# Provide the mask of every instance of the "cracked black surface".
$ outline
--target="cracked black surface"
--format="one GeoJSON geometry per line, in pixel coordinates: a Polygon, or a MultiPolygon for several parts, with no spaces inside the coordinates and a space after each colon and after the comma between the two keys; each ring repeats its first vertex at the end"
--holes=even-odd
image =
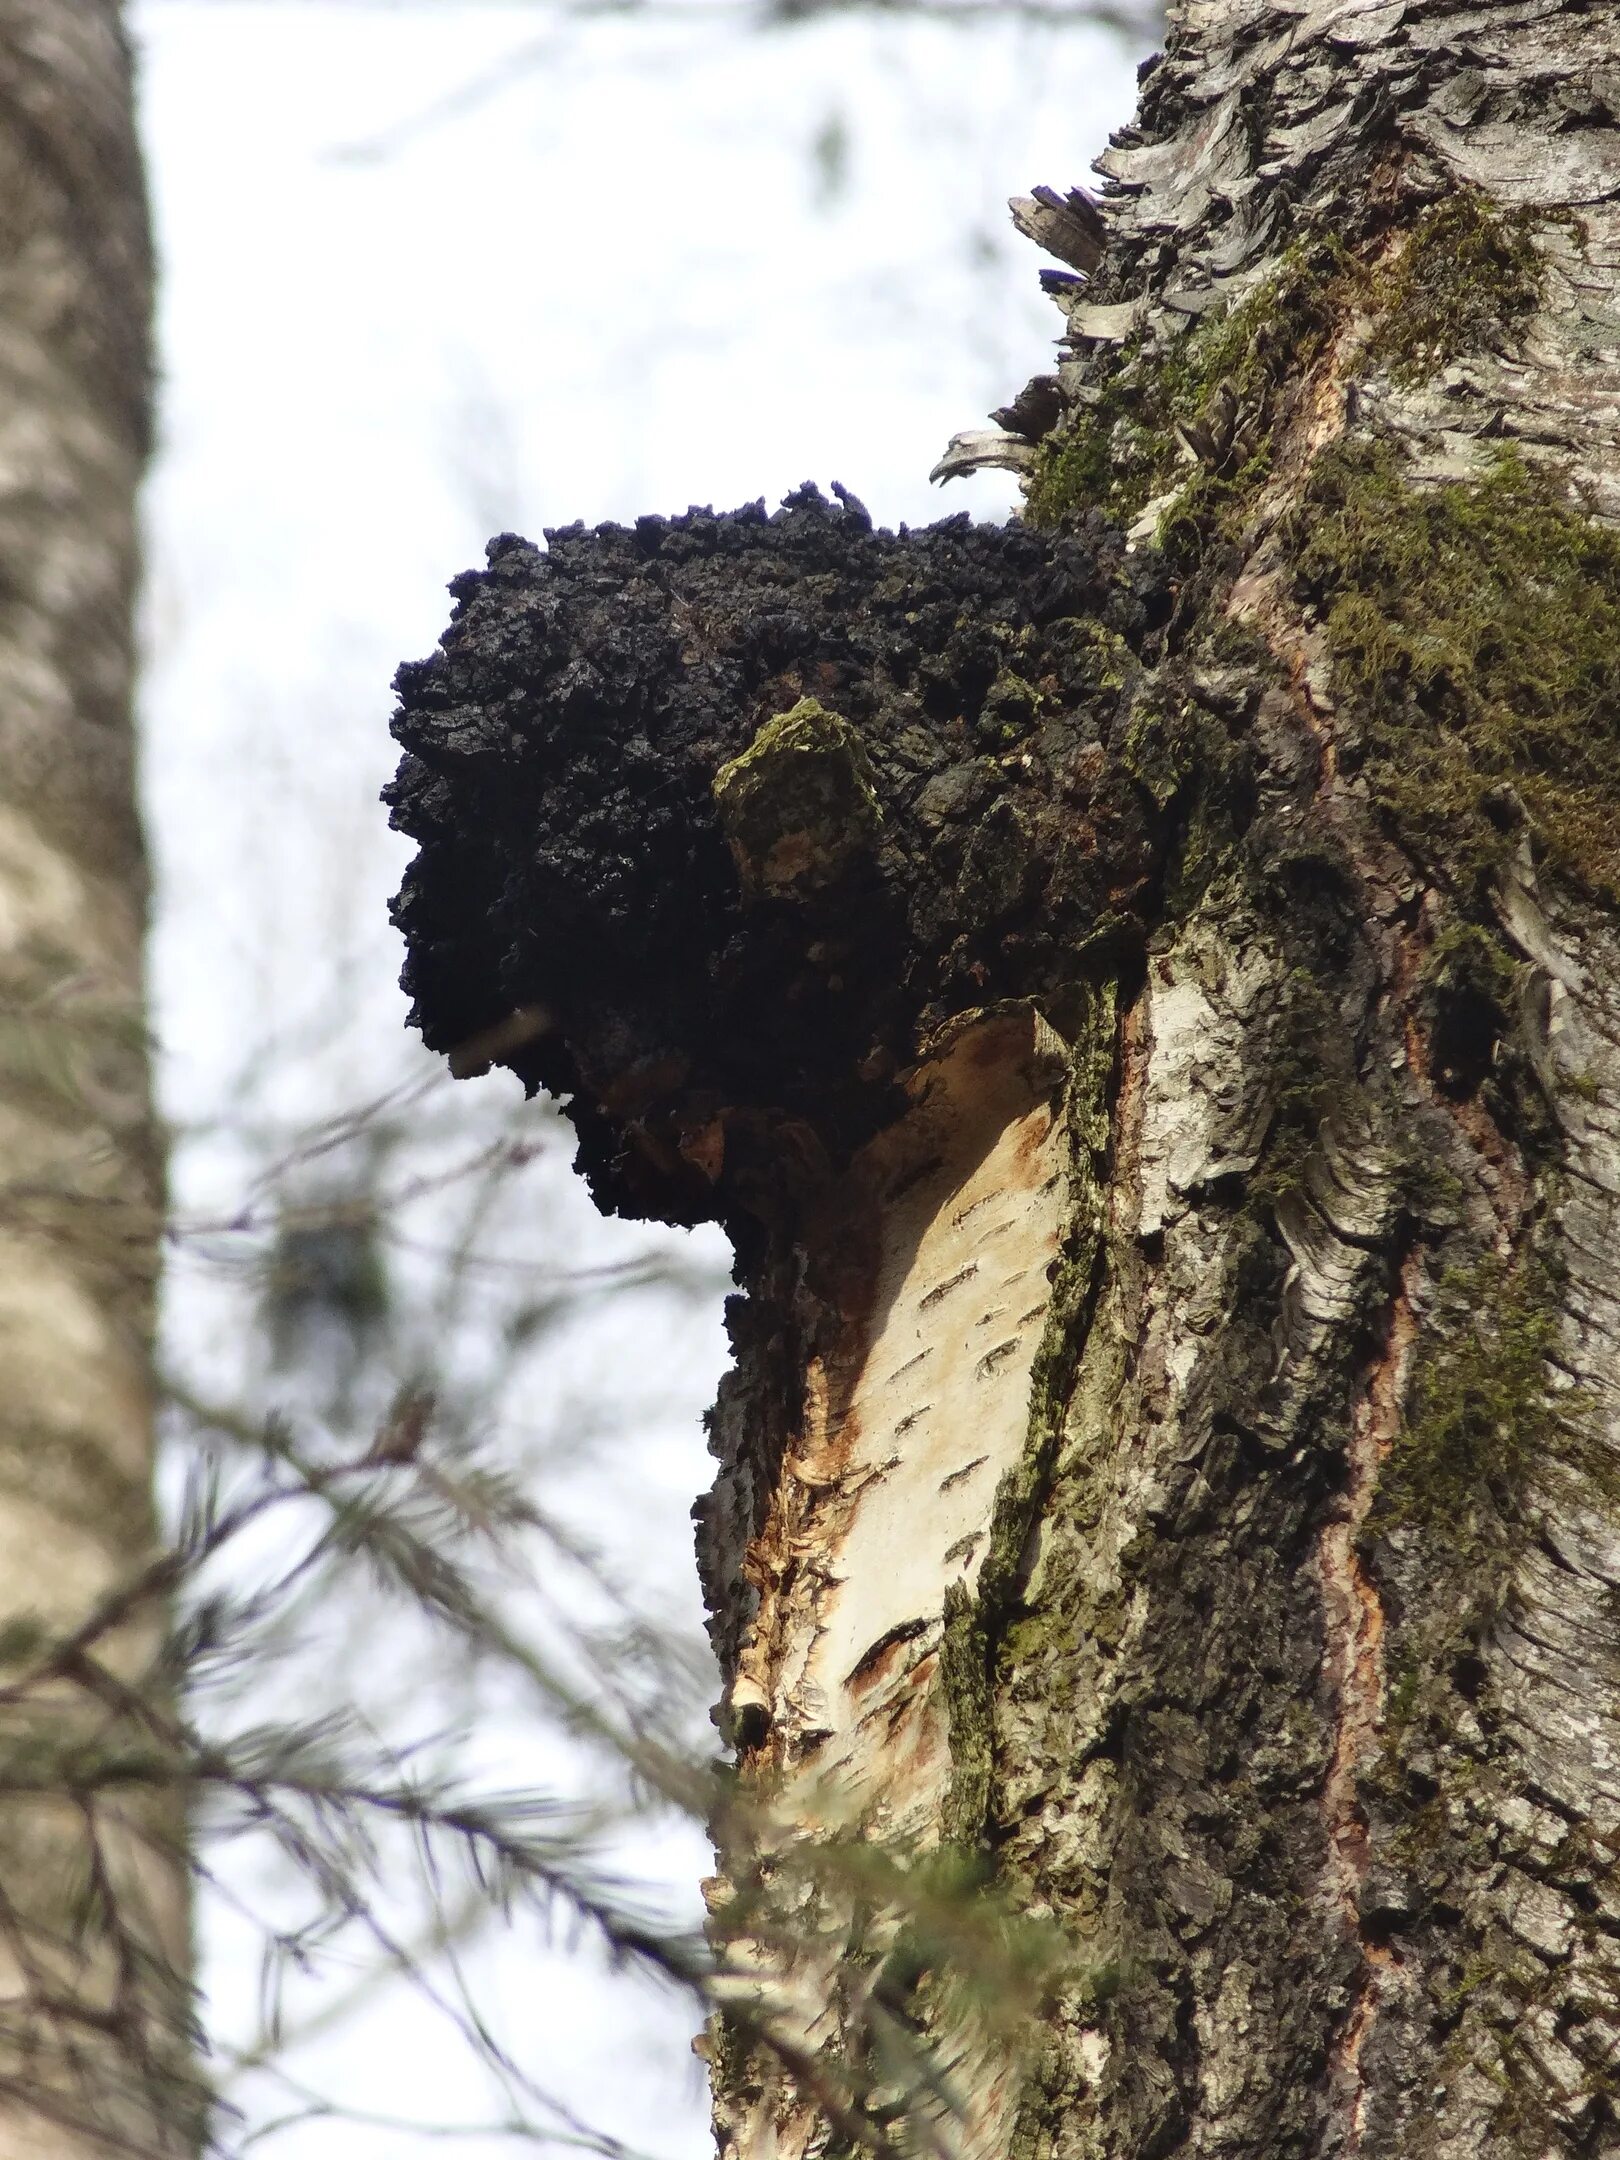
{"type": "Polygon", "coordinates": [[[1050,997],[1137,935],[1133,911],[1156,856],[1154,803],[1111,756],[1165,599],[1102,519],[1058,539],[957,517],[918,531],[884,532],[844,490],[834,503],[807,486],[768,516],[762,506],[551,532],[544,550],[507,534],[490,544],[488,568],[454,580],[455,613],[435,655],[399,669],[394,732],[406,753],[387,795],[396,825],[421,843],[393,909],[409,953],[402,978],[426,1043],[448,1052],[524,1007],[543,1007],[554,1025],[504,1058],[526,1083],[571,1095],[583,1166],[602,1205],[683,1222],[727,1213],[727,1196],[747,1187],[750,1153],[780,1166],[786,1125],[800,1153],[843,1155],[892,1111],[889,1083],[933,1024],[994,999],[1037,992],[1050,997]],[[830,889],[788,898],[745,895],[715,814],[711,783],[766,722],[808,694],[860,731],[881,816],[877,840],[830,889]],[[685,1137],[725,1113],[726,1192],[686,1159],[685,1137]]]}

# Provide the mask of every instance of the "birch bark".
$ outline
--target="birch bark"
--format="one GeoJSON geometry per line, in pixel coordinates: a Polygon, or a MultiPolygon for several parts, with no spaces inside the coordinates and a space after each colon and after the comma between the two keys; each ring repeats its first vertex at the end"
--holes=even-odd
{"type": "Polygon", "coordinates": [[[64,1671],[45,1689],[33,1684],[45,1640],[77,1629],[106,1594],[152,1556],[150,1339],[161,1202],[161,1150],[150,1104],[141,986],[147,875],[136,813],[130,714],[136,487],[149,442],[151,267],[143,185],[133,130],[129,53],[114,0],[0,0],[0,850],[0,1598],[7,1691],[0,1742],[0,2152],[22,2156],[187,2150],[174,2038],[184,2013],[186,1902],[172,1845],[173,1813],[132,1799],[74,1796],[73,1750],[117,1750],[133,1737],[107,1691],[140,1678],[155,1645],[126,1628],[99,1645],[106,1669],[64,1671]]]}
{"type": "Polygon", "coordinates": [[[714,1901],[740,2004],[778,2019],[792,2064],[723,2020],[712,2043],[721,2149],[748,2159],[838,2149],[850,2134],[1025,2156],[1620,2154],[1620,939],[1620,531],[1620,17],[1577,0],[1181,0],[1094,202],[1042,192],[1014,214],[1066,266],[1047,277],[1067,325],[1059,366],[945,458],[1026,472],[1032,533],[871,536],[849,500],[498,543],[434,660],[402,672],[397,820],[425,843],[400,903],[421,1024],[447,1050],[527,1014],[526,1079],[573,1090],[584,1161],[607,1205],[729,1225],[744,1287],[699,1538],[752,1827],[732,1834],[714,1901]],[[804,1863],[853,1832],[926,1880],[929,1854],[973,1860],[1070,1947],[1017,2034],[947,1975],[949,1929],[804,1863]],[[905,2040],[936,2038],[956,2103],[906,2084],[905,2040]]]}

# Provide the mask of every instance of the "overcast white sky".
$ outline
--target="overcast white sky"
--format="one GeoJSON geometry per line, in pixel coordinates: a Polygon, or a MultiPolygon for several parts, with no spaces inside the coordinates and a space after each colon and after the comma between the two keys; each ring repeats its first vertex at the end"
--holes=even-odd
{"type": "MultiPolygon", "coordinates": [[[[646,20],[563,21],[547,6],[313,0],[135,0],[144,124],[161,254],[162,449],[150,487],[145,786],[158,874],[154,982],[166,1107],[190,1135],[176,1157],[181,1217],[232,1212],[273,1134],[328,1117],[415,1072],[385,909],[405,857],[375,798],[396,757],[386,731],[392,667],[431,648],[447,615],[443,587],[495,531],[777,497],[805,478],[845,481],[886,522],[1007,514],[1013,489],[994,475],[932,493],[925,475],[946,441],[1044,366],[1059,323],[1004,212],[1010,191],[1077,180],[1131,106],[1134,55],[1101,33],[844,16],[761,37],[728,32],[699,4],[646,20]]],[[[549,1415],[590,1416],[619,1436],[601,1460],[548,1457],[569,1507],[600,1530],[655,1609],[697,1624],[687,1507],[708,1476],[699,1422],[722,1361],[717,1303],[630,1303],[565,1335],[542,1379],[549,1415]]],[[[707,2136],[681,2020],[525,1940],[486,1968],[508,2012],[545,2038],[546,2066],[581,2114],[664,2156],[701,2153],[707,2136]]],[[[462,2120],[483,2108],[430,2015],[392,1996],[303,2066],[362,2110],[462,2120]]],[[[637,1226],[598,1224],[551,1147],[504,1218],[503,1267],[608,1260],[649,1242],[637,1226]]],[[[240,1283],[183,1250],[169,1292],[170,1353],[221,1387],[249,1366],[240,1283]]],[[[311,2122],[269,2147],[296,2160],[379,2160],[412,2147],[398,2130],[311,2122]]],[[[222,2029],[248,2015],[242,1933],[212,1910],[205,1931],[222,2029]]],[[[705,1856],[695,1832],[650,1833],[639,1860],[691,1899],[705,1856]]],[[[498,1078],[457,1091],[470,1134],[501,1099],[498,1078]]],[[[433,2147],[467,2160],[502,2148],[470,2134],[433,2147]]]]}

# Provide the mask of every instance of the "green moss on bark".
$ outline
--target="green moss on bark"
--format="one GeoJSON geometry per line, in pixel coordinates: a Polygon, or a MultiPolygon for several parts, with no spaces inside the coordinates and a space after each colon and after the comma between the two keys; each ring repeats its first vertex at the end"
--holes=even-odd
{"type": "Polygon", "coordinates": [[[1465,354],[1509,343],[1541,304],[1546,276],[1532,212],[1500,209],[1482,194],[1465,188],[1420,211],[1399,250],[1376,267],[1335,233],[1303,232],[1284,253],[1276,269],[1230,311],[1212,313],[1170,342],[1138,333],[1094,365],[1084,402],[1040,447],[1027,492],[1027,515],[1034,524],[1055,528],[1093,506],[1129,525],[1152,502],[1164,500],[1156,538],[1172,556],[1198,556],[1212,533],[1234,532],[1271,468],[1271,437],[1287,403],[1334,333],[1356,313],[1372,319],[1363,358],[1405,386],[1420,385],[1465,354]]]}
{"type": "Polygon", "coordinates": [[[1443,1540],[1454,1562],[1522,1542],[1534,1520],[1528,1501],[1551,1482],[1571,1477],[1611,1501],[1620,1491],[1620,1480],[1590,1429],[1588,1404],[1582,1394],[1555,1388],[1551,1363],[1561,1328],[1558,1287],[1545,1265],[1531,1255],[1513,1264],[1492,1254],[1442,1275],[1430,1345],[1417,1370],[1408,1407],[1383,1473],[1373,1528],[1385,1531],[1410,1524],[1443,1540]]]}
{"type": "Polygon", "coordinates": [[[958,1846],[975,1847],[984,1837],[994,1791],[994,1675],[1023,1579],[1030,1535],[1041,1508],[1059,1448],[1074,1377],[1084,1350],[1102,1260],[1103,1200],[1102,1170],[1109,1138],[1109,1103],[1116,1053],[1116,998],[1112,984],[1088,994],[1088,1009],[1076,1018],[1066,1113],[1071,1137],[1071,1209],[1064,1247],[1056,1264],[1046,1324],[1032,1370],[1029,1419],[1022,1457],[1002,1478],[992,1512],[989,1542],[973,1595],[955,1585],[946,1595],[940,1677],[946,1700],[952,1773],[943,1811],[943,1834],[958,1846]]]}
{"type": "Polygon", "coordinates": [[[1295,242],[1272,274],[1228,313],[1201,322],[1169,346],[1134,337],[1099,372],[1092,397],[1040,449],[1028,493],[1027,514],[1034,524],[1052,527],[1095,505],[1128,523],[1152,500],[1185,478],[1190,495],[1172,515],[1205,517],[1247,498],[1269,468],[1268,445],[1281,391],[1312,361],[1365,278],[1341,243],[1330,236],[1312,235],[1295,242]]]}
{"type": "Polygon", "coordinates": [[[1504,342],[1534,314],[1544,294],[1545,268],[1533,236],[1537,220],[1527,209],[1502,211],[1477,191],[1465,189],[1449,195],[1423,212],[1399,256],[1377,281],[1374,296],[1383,316],[1368,353],[1402,385],[1418,385],[1464,354],[1504,342]]]}
{"type": "Polygon", "coordinates": [[[1338,688],[1363,726],[1363,758],[1375,794],[1410,845],[1464,887],[1490,877],[1517,847],[1524,806],[1559,867],[1604,895],[1620,891],[1620,535],[1595,521],[1553,475],[1504,450],[1476,480],[1418,488],[1387,444],[1352,440],[1318,459],[1297,524],[1296,588],[1321,617],[1334,661],[1338,688]]]}
{"type": "Polygon", "coordinates": [[[942,1807],[941,1829],[945,1841],[960,1848],[974,1849],[982,1838],[990,1803],[993,1763],[989,1642],[978,1599],[961,1583],[952,1583],[946,1588],[939,1674],[947,1708],[951,1765],[950,1783],[942,1807]]]}
{"type": "Polygon", "coordinates": [[[1270,1114],[1263,1155],[1248,1189],[1251,1201],[1268,1212],[1299,1188],[1318,1135],[1343,1085],[1343,1075],[1334,1070],[1336,1013],[1321,982],[1307,968],[1291,968],[1282,986],[1282,1009],[1272,1044],[1267,1079],[1270,1114]]]}

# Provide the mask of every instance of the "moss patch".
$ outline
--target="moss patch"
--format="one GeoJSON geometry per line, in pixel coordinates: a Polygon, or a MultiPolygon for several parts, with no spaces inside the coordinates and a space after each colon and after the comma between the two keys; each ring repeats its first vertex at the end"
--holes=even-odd
{"type": "Polygon", "coordinates": [[[1501,210],[1478,191],[1460,190],[1419,213],[1400,252],[1376,270],[1334,233],[1305,232],[1285,251],[1275,271],[1225,314],[1214,313],[1170,343],[1138,335],[1095,363],[1086,403],[1041,445],[1028,491],[1026,514],[1035,525],[1058,526],[1095,506],[1128,525],[1153,499],[1170,494],[1157,538],[1173,554],[1200,549],[1211,529],[1230,529],[1269,472],[1271,439],[1289,389],[1297,388],[1336,328],[1356,310],[1375,318],[1365,357],[1404,385],[1424,382],[1464,353],[1504,343],[1532,316],[1544,296],[1545,270],[1531,212],[1501,210]]]}
{"type": "Polygon", "coordinates": [[[1311,363],[1346,307],[1366,286],[1366,276],[1337,239],[1314,235],[1294,243],[1273,273],[1226,314],[1202,322],[1168,346],[1139,337],[1125,341],[1097,376],[1093,400],[1041,446],[1028,492],[1027,515],[1034,524],[1053,527],[1094,506],[1127,523],[1149,502],[1185,478],[1196,501],[1181,505],[1176,514],[1206,516],[1247,498],[1268,469],[1268,444],[1281,390],[1311,363]],[[1188,464],[1188,448],[1196,443],[1199,461],[1188,464]]]}
{"type": "Polygon", "coordinates": [[[1562,1478],[1576,1477],[1590,1490],[1594,1483],[1612,1493],[1617,1478],[1589,1428],[1587,1400],[1574,1391],[1554,1392],[1548,1365],[1559,1335],[1559,1310],[1555,1287],[1545,1266],[1531,1258],[1512,1265],[1490,1254],[1473,1265],[1450,1269],[1441,1279],[1435,1338],[1415,1377],[1410,1404],[1384,1470],[1374,1528],[1389,1529],[1409,1524],[1444,1535],[1452,1552],[1465,1556],[1488,1516],[1514,1543],[1529,1531],[1528,1498],[1562,1478]]]}
{"type": "Polygon", "coordinates": [[[1504,451],[1477,480],[1416,489],[1389,445],[1359,441],[1337,445],[1318,460],[1297,520],[1296,589],[1323,619],[1340,687],[1364,722],[1366,767],[1376,796],[1420,855],[1460,883],[1476,882],[1503,863],[1518,843],[1519,799],[1561,867],[1606,896],[1620,891],[1620,667],[1620,538],[1570,500],[1557,478],[1504,451]]]}
{"type": "Polygon", "coordinates": [[[974,1850],[982,1839],[989,1812],[993,1771],[990,1639],[977,1599],[960,1582],[952,1582],[945,1591],[940,1669],[948,1714],[951,1761],[950,1783],[940,1812],[943,1842],[960,1850],[974,1850]]]}
{"type": "Polygon", "coordinates": [[[1271,1115],[1263,1157],[1250,1184],[1251,1204],[1269,1212],[1301,1187],[1307,1162],[1344,1081],[1335,1071],[1336,1014],[1322,986],[1307,969],[1294,968],[1284,983],[1282,1012],[1272,1046],[1269,1080],[1271,1115]]]}
{"type": "Polygon", "coordinates": [[[1048,1488],[1104,1265],[1103,1171],[1110,1130],[1110,1101],[1117,1047],[1117,991],[1111,982],[1088,994],[1085,1010],[1076,1014],[1066,1112],[1071,1139],[1069,1223],[1053,1278],[1046,1323],[1032,1369],[1029,1420],[1022,1458],[1002,1478],[995,1497],[988,1545],[973,1594],[954,1584],[946,1593],[941,1664],[953,1771],[941,1818],[946,1841],[971,1851],[985,1839],[995,1793],[994,1704],[1000,1657],[1017,1613],[1031,1535],[1048,1488]]]}
{"type": "Polygon", "coordinates": [[[1174,919],[1186,915],[1216,880],[1232,869],[1236,850],[1254,813],[1255,767],[1252,742],[1245,731],[1217,713],[1181,680],[1172,677],[1141,696],[1132,709],[1116,752],[1120,768],[1150,797],[1166,830],[1162,904],[1174,919]]]}
{"type": "Polygon", "coordinates": [[[975,740],[987,751],[1005,750],[1026,737],[1034,725],[1042,700],[1041,691],[1012,669],[1003,667],[987,691],[974,727],[975,740]]]}
{"type": "Polygon", "coordinates": [[[1532,236],[1537,220],[1527,210],[1502,211],[1475,190],[1460,190],[1423,212],[1400,255],[1376,283],[1374,295],[1383,317],[1369,347],[1369,357],[1385,366],[1396,381],[1409,386],[1422,382],[1465,353],[1504,342],[1534,314],[1543,296],[1546,269],[1532,236]]]}
{"type": "Polygon", "coordinates": [[[1454,1096],[1472,1095],[1492,1066],[1500,1043],[1509,1030],[1523,970],[1494,931],[1472,922],[1451,921],[1440,930],[1425,961],[1419,983],[1419,1003],[1429,1039],[1434,1076],[1443,1091],[1454,1096]]]}

